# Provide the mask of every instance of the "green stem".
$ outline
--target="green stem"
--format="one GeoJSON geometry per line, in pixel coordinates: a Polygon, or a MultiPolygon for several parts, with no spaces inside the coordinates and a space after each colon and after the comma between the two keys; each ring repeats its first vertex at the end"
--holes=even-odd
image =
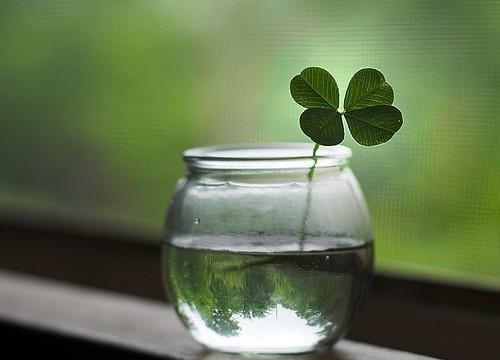
{"type": "Polygon", "coordinates": [[[265,265],[270,264],[277,263],[281,260],[279,256],[275,256],[273,257],[267,257],[264,259],[253,261],[244,262],[241,264],[237,265],[227,266],[223,268],[223,271],[239,271],[259,265],[265,265]]]}
{"type": "MultiPolygon", "coordinates": [[[[311,196],[312,188],[311,183],[313,179],[317,161],[316,153],[320,145],[315,143],[313,150],[312,157],[314,161],[307,174],[308,183],[307,185],[308,187],[306,201],[306,207],[302,221],[302,225],[300,235],[300,250],[304,250],[304,243],[306,239],[306,226],[310,211],[311,196]]],[[[237,270],[239,271],[259,265],[263,265],[275,263],[279,262],[279,257],[266,257],[265,259],[254,261],[246,262],[242,264],[225,267],[223,271],[233,271],[237,270]]]]}
{"type": "Polygon", "coordinates": [[[316,153],[320,145],[319,144],[315,144],[312,155],[314,162],[310,169],[309,170],[307,176],[309,182],[311,182],[313,178],[314,173],[317,161],[316,153]]]}
{"type": "Polygon", "coordinates": [[[308,183],[308,187],[306,201],[306,206],[302,222],[302,225],[300,235],[300,250],[304,250],[304,243],[306,239],[306,230],[307,220],[309,216],[310,211],[311,195],[312,190],[311,183],[313,179],[314,174],[317,162],[316,154],[318,149],[320,145],[315,143],[313,150],[312,156],[314,161],[313,165],[310,168],[307,175],[308,183]]]}

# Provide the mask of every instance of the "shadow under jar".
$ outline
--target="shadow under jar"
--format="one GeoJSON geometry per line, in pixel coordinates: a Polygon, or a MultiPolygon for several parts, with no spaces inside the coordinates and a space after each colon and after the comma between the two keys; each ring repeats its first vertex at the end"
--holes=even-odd
{"type": "Polygon", "coordinates": [[[350,148],[339,146],[318,149],[314,178],[309,182],[307,174],[314,163],[311,144],[277,143],[256,145],[233,145],[192,149],[183,154],[189,173],[178,182],[169,210],[163,247],[163,274],[167,292],[181,319],[195,340],[208,348],[226,352],[292,354],[319,350],[332,344],[345,334],[366,293],[371,278],[373,259],[372,233],[367,209],[357,180],[347,165],[350,148]]]}

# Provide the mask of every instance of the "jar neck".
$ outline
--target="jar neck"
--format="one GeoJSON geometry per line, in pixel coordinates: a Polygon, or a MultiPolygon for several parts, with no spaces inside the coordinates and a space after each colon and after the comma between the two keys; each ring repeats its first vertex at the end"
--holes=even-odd
{"type": "Polygon", "coordinates": [[[229,184],[234,186],[245,187],[249,186],[254,188],[272,186],[288,186],[292,185],[305,186],[327,182],[331,183],[351,174],[352,173],[347,164],[325,167],[315,169],[311,177],[309,168],[284,169],[242,170],[215,170],[197,169],[189,170],[187,177],[187,181],[193,181],[202,186],[225,186],[229,184]]]}
{"type": "Polygon", "coordinates": [[[184,160],[190,173],[197,173],[246,174],[269,173],[298,172],[308,171],[313,167],[317,170],[327,168],[339,168],[345,166],[351,153],[349,148],[342,146],[337,146],[319,149],[313,158],[312,153],[312,144],[278,143],[273,144],[229,145],[192,149],[184,152],[184,160]]]}

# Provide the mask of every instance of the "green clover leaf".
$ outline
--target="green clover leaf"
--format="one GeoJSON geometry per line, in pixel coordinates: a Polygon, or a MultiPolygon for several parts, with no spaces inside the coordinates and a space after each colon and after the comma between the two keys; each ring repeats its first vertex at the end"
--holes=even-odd
{"type": "Polygon", "coordinates": [[[377,105],[373,106],[349,111],[344,114],[350,131],[354,139],[361,145],[370,146],[381,144],[387,141],[399,130],[402,125],[402,117],[401,113],[396,107],[387,105],[377,105]]]}
{"type": "Polygon", "coordinates": [[[307,108],[300,117],[300,126],[303,132],[312,139],[315,143],[329,146],[338,144],[344,139],[344,132],[341,115],[338,111],[339,103],[339,92],[337,84],[332,75],[325,70],[317,67],[310,67],[305,69],[291,80],[290,87],[290,91],[293,98],[297,103],[307,108]]]}
{"type": "Polygon", "coordinates": [[[392,87],[386,82],[382,73],[375,69],[367,68],[357,71],[351,80],[350,80],[344,101],[344,109],[347,111],[364,108],[376,105],[391,105],[394,99],[394,95],[392,87]]]}
{"type": "Polygon", "coordinates": [[[360,70],[351,78],[344,100],[344,111],[339,112],[339,92],[337,84],[332,75],[325,70],[317,67],[310,67],[305,69],[291,80],[290,87],[291,96],[299,104],[307,109],[300,115],[300,126],[305,135],[311,138],[316,144],[328,146],[336,145],[344,140],[344,129],[341,116],[344,115],[352,136],[360,145],[369,146],[381,144],[387,141],[401,128],[403,120],[401,112],[395,107],[391,105],[394,99],[394,93],[392,88],[378,70],[369,68],[360,70]]]}
{"type": "Polygon", "coordinates": [[[341,114],[336,111],[333,111],[329,109],[314,108],[308,109],[303,112],[300,117],[300,126],[303,132],[312,139],[315,143],[329,146],[339,144],[344,139],[344,133],[341,114]]]}
{"type": "Polygon", "coordinates": [[[325,70],[317,67],[310,67],[303,70],[301,74],[297,75],[292,79],[290,84],[291,94],[294,100],[299,104],[307,108],[324,108],[337,110],[339,106],[339,92],[337,84],[332,75],[325,70]]]}

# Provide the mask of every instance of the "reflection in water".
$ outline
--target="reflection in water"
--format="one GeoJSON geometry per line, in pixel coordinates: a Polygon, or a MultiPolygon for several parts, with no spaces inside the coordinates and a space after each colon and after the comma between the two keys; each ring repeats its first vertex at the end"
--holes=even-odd
{"type": "MultiPolygon", "coordinates": [[[[233,335],[231,341],[231,347],[236,351],[245,351],[249,344],[254,344],[258,343],[260,348],[264,350],[268,349],[279,348],[285,349],[291,344],[297,347],[302,347],[306,349],[312,344],[318,343],[321,339],[322,326],[307,325],[307,321],[299,316],[292,310],[287,309],[278,304],[275,308],[277,315],[271,310],[267,312],[261,317],[257,319],[238,315],[233,316],[235,322],[238,323],[239,330],[237,336],[233,335]],[[269,329],[274,330],[269,333],[269,329]],[[299,333],[296,329],[301,329],[299,333]]],[[[184,316],[190,319],[194,337],[200,341],[208,343],[217,348],[224,348],[228,345],[227,336],[222,336],[213,331],[198,331],[193,329],[204,329],[206,325],[201,315],[193,308],[184,303],[179,303],[179,310],[184,316]]]]}
{"type": "Polygon", "coordinates": [[[371,245],[349,249],[322,252],[273,254],[251,254],[180,248],[170,245],[164,245],[164,271],[170,297],[183,321],[195,339],[206,346],[233,352],[305,352],[333,341],[343,334],[349,321],[360,303],[368,281],[371,258],[371,245]]]}
{"type": "Polygon", "coordinates": [[[292,357],[288,354],[282,354],[276,353],[272,354],[242,354],[206,351],[198,354],[200,359],[205,360],[247,360],[251,359],[264,360],[353,360],[353,352],[352,350],[347,353],[343,350],[339,350],[337,347],[324,347],[321,351],[305,353],[298,356],[292,357]]]}

